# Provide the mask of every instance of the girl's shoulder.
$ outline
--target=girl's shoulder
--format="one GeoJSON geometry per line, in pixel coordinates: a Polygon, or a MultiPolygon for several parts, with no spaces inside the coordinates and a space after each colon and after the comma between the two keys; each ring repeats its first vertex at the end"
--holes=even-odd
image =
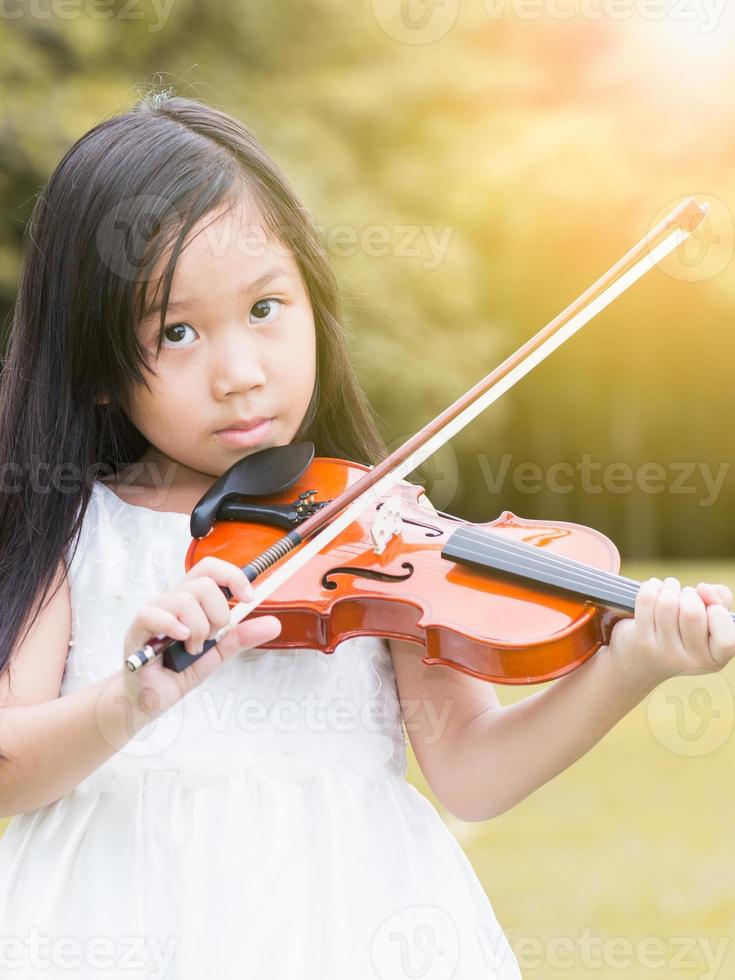
{"type": "Polygon", "coordinates": [[[189,536],[190,514],[163,511],[128,502],[100,480],[96,480],[92,487],[77,537],[67,545],[65,556],[70,581],[74,583],[81,568],[93,564],[106,566],[112,561],[130,557],[136,550],[154,546],[158,552],[173,548],[178,552],[189,536]]]}
{"type": "Polygon", "coordinates": [[[149,512],[185,514],[189,516],[194,507],[201,497],[204,491],[199,492],[194,498],[187,490],[175,491],[132,484],[128,481],[122,480],[115,473],[112,477],[97,480],[93,486],[99,495],[106,496],[114,503],[113,498],[129,507],[149,512]]]}

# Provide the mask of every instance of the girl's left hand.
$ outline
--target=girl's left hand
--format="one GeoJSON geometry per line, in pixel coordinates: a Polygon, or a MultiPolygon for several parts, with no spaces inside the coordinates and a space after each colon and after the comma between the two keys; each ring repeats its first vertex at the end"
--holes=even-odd
{"type": "Polygon", "coordinates": [[[671,677],[682,674],[701,674],[721,671],[735,655],[735,625],[729,613],[734,598],[728,586],[700,583],[696,588],[686,587],[682,589],[677,579],[670,577],[663,581],[653,578],[643,583],[637,595],[634,618],[621,619],[613,628],[607,652],[615,668],[627,682],[652,688],[671,677]]]}

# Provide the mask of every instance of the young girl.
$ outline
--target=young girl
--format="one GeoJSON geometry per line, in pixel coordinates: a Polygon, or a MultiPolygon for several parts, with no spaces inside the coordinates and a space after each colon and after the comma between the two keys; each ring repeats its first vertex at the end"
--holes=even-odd
{"type": "Polygon", "coordinates": [[[483,820],[506,811],[584,754],[659,682],[677,673],[720,670],[735,652],[727,589],[650,581],[640,591],[635,618],[618,623],[611,642],[582,667],[520,703],[501,709],[491,684],[425,664],[416,645],[375,638],[346,640],[330,657],[316,650],[257,649],[280,633],[275,616],[246,620],[181,674],[163,668],[159,658],[132,674],[123,661],[158,632],[182,639],[193,653],[230,618],[222,586],[243,598],[253,593],[241,569],[209,557],[183,575],[191,509],[212,483],[237,460],[263,448],[311,439],[319,454],[374,464],[386,451],[347,358],[335,283],[306,212],[254,136],[233,118],[193,101],[159,93],[92,129],[71,148],[36,201],[2,383],[0,434],[4,485],[0,508],[0,750],[0,816],[15,815],[0,843],[0,958],[8,976],[198,978],[499,978],[519,978],[518,963],[463,852],[429,802],[407,782],[403,715],[419,763],[438,798],[460,819],[483,820]]]}

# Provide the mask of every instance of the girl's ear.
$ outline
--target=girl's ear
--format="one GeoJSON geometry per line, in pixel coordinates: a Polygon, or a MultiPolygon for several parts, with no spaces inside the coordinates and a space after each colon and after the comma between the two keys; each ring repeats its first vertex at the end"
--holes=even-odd
{"type": "Polygon", "coordinates": [[[109,403],[109,397],[105,395],[104,395],[97,399],[97,404],[102,405],[110,404],[109,403]]]}

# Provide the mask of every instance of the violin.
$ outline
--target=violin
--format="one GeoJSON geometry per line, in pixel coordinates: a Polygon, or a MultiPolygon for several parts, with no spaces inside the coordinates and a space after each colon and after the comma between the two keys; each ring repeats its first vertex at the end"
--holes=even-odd
{"type": "Polygon", "coordinates": [[[620,556],[613,542],[597,530],[574,523],[522,519],[507,511],[488,523],[471,523],[420,504],[423,488],[402,479],[687,238],[704,221],[708,207],[690,199],[678,207],[579,298],[510,357],[378,465],[370,466],[342,459],[315,458],[311,442],[269,448],[240,459],[214,483],[195,506],[190,521],[192,540],[185,557],[185,571],[210,554],[238,565],[255,585],[253,601],[241,603],[224,588],[231,610],[231,624],[206,641],[200,654],[190,654],[181,642],[160,634],[125,661],[135,671],[161,654],[165,668],[182,671],[217,643],[233,625],[257,609],[282,621],[281,633],[262,648],[316,648],[329,655],[345,639],[366,634],[420,643],[426,665],[441,664],[485,680],[505,684],[535,684],[560,677],[580,666],[607,642],[617,620],[633,612],[640,583],[620,575],[620,556]]]}
{"type": "MultiPolygon", "coordinates": [[[[522,520],[507,512],[488,524],[470,524],[419,505],[423,487],[402,482],[396,495],[375,503],[326,548],[291,576],[260,609],[279,618],[282,625],[280,636],[262,647],[310,647],[330,654],[343,639],[366,634],[416,641],[426,648],[425,663],[450,665],[474,676],[501,683],[526,684],[549,680],[577,667],[603,644],[616,617],[600,614],[591,601],[634,608],[634,585],[616,576],[620,561],[615,545],[600,532],[579,525],[522,520]]],[[[279,518],[296,521],[355,483],[370,468],[339,459],[315,458],[288,489],[274,495],[220,497],[217,521],[203,537],[194,537],[185,556],[186,571],[209,554],[247,569],[281,537],[279,518]]],[[[194,658],[181,645],[184,665],[194,658]]],[[[257,452],[234,466],[257,461],[257,452]]],[[[294,446],[280,450],[288,456],[294,446]]]]}

